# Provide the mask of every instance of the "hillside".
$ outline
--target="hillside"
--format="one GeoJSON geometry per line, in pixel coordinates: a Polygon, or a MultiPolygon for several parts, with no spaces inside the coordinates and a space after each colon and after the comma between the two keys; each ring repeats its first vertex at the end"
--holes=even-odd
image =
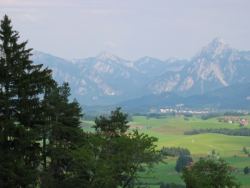
{"type": "MultiPolygon", "coordinates": [[[[160,103],[169,105],[163,96],[173,93],[186,99],[191,99],[186,104],[191,104],[195,98],[201,98],[203,104],[210,100],[214,103],[211,91],[232,86],[237,89],[238,85],[249,83],[250,78],[248,71],[250,68],[250,51],[240,51],[232,48],[221,40],[216,38],[206,46],[190,60],[183,60],[171,58],[167,60],[162,60],[150,57],[144,57],[134,61],[127,60],[105,52],[93,57],[82,59],[67,60],[40,52],[35,52],[33,57],[34,63],[41,63],[52,69],[54,78],[60,83],[64,81],[68,81],[72,89],[73,96],[76,97],[81,104],[90,105],[112,105],[121,103],[124,101],[132,100],[141,97],[145,99],[149,96],[160,97],[156,100],[160,103]]],[[[243,96],[248,96],[247,90],[244,90],[243,96]]],[[[177,99],[170,99],[174,101],[177,99]]]]}
{"type": "Polygon", "coordinates": [[[133,112],[146,112],[150,111],[150,109],[154,108],[159,110],[160,108],[171,107],[176,107],[176,105],[180,104],[185,108],[193,108],[199,109],[203,108],[216,109],[250,109],[250,83],[245,84],[238,84],[221,88],[208,92],[205,94],[201,94],[189,96],[185,97],[186,96],[180,96],[174,93],[155,94],[149,95],[119,103],[118,106],[122,106],[125,110],[133,112]]]}

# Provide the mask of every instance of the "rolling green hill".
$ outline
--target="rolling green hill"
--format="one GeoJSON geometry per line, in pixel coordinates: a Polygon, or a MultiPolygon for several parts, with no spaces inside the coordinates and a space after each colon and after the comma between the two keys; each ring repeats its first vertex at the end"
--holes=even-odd
{"type": "MultiPolygon", "coordinates": [[[[236,169],[235,174],[237,180],[241,183],[243,188],[250,187],[250,176],[243,173],[243,168],[246,166],[250,166],[250,158],[242,150],[243,146],[250,149],[250,137],[242,136],[231,136],[219,134],[208,134],[188,135],[184,135],[184,132],[195,129],[210,129],[218,128],[239,129],[239,123],[228,124],[230,123],[219,122],[217,118],[213,118],[206,120],[196,117],[185,118],[182,116],[176,116],[153,118],[148,118],[144,116],[134,116],[132,121],[130,123],[132,129],[137,129],[142,132],[144,132],[159,139],[158,144],[159,149],[163,147],[171,147],[171,146],[188,148],[190,151],[194,160],[196,160],[202,156],[207,156],[213,150],[219,153],[220,156],[232,165],[236,169]]],[[[151,173],[145,173],[141,174],[141,178],[151,187],[159,187],[160,183],[163,182],[183,184],[179,174],[174,170],[176,159],[175,157],[169,157],[165,159],[165,163],[161,163],[154,167],[151,173]]],[[[84,122],[83,129],[90,130],[89,128],[93,122],[84,122]]],[[[250,115],[246,118],[250,119],[250,115]]]]}

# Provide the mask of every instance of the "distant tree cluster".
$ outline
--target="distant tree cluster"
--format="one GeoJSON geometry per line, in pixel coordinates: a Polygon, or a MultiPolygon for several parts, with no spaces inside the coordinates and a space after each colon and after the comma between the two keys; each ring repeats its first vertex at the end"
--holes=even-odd
{"type": "Polygon", "coordinates": [[[234,170],[232,167],[227,164],[224,160],[209,157],[207,158],[201,158],[196,162],[189,166],[183,170],[182,178],[186,184],[187,188],[222,188],[226,187],[235,188],[241,187],[240,186],[236,181],[233,175],[232,174],[234,170]]]}
{"type": "Polygon", "coordinates": [[[32,49],[26,49],[27,42],[23,42],[19,43],[19,35],[17,31],[13,30],[10,19],[5,15],[0,24],[0,154],[1,158],[0,163],[0,187],[3,188],[15,187],[20,188],[32,187],[51,188],[60,188],[83,187],[91,188],[132,187],[134,184],[140,170],[144,170],[161,160],[161,156],[156,148],[156,138],[135,131],[129,132],[127,123],[129,117],[121,111],[120,107],[115,110],[107,117],[101,116],[95,119],[94,133],[87,133],[82,130],[80,126],[82,115],[80,106],[76,100],[69,100],[70,94],[70,87],[66,82],[59,86],[52,78],[52,71],[42,65],[35,65],[30,59],[32,49]]]}
{"type": "Polygon", "coordinates": [[[250,157],[250,151],[245,147],[243,147],[242,151],[247,155],[250,157]]]}
{"type": "Polygon", "coordinates": [[[162,114],[156,113],[149,113],[151,114],[147,114],[146,117],[147,119],[154,118],[159,119],[163,117],[162,114]]]}
{"type": "Polygon", "coordinates": [[[184,132],[185,135],[192,135],[208,133],[214,133],[227,135],[236,136],[250,136],[250,129],[248,128],[231,129],[224,128],[222,129],[192,129],[194,130],[184,132]]]}
{"type": "Polygon", "coordinates": [[[220,154],[213,149],[208,155],[207,158],[216,160],[220,159],[220,154]]]}
{"type": "Polygon", "coordinates": [[[172,183],[161,183],[160,186],[160,188],[184,188],[187,186],[178,184],[172,183]]]}
{"type": "Polygon", "coordinates": [[[193,117],[193,114],[191,113],[184,113],[184,115],[183,113],[184,117],[189,118],[193,117]]]}
{"type": "Polygon", "coordinates": [[[245,175],[250,174],[250,167],[245,167],[243,170],[243,171],[245,175]]]}
{"type": "Polygon", "coordinates": [[[162,155],[167,156],[171,156],[173,157],[183,155],[191,155],[190,151],[188,149],[179,147],[163,147],[160,151],[162,155]]]}
{"type": "Polygon", "coordinates": [[[177,160],[176,163],[175,170],[179,173],[183,171],[183,169],[184,169],[189,166],[193,163],[193,160],[191,156],[189,155],[180,155],[177,160]]]}
{"type": "Polygon", "coordinates": [[[211,113],[203,115],[201,117],[202,120],[206,120],[217,117],[221,115],[220,113],[211,113]]]}
{"type": "MultiPolygon", "coordinates": [[[[160,151],[161,155],[166,156],[178,157],[176,163],[175,169],[177,172],[181,172],[182,170],[193,162],[190,151],[188,149],[179,147],[163,147],[160,151]]],[[[170,186],[169,184],[168,186],[170,186]]]]}
{"type": "Polygon", "coordinates": [[[247,114],[240,112],[239,112],[226,112],[225,111],[224,116],[243,116],[247,114]]]}

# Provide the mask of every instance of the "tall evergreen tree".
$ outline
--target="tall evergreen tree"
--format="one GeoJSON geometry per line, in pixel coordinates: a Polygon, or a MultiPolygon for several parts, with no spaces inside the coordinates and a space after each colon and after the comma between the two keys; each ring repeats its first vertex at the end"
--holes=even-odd
{"type": "Polygon", "coordinates": [[[38,172],[37,168],[40,162],[39,156],[40,158],[39,132],[40,128],[39,128],[41,104],[41,99],[44,93],[44,89],[54,81],[51,78],[51,71],[47,69],[43,69],[41,65],[34,65],[30,59],[32,49],[26,49],[27,41],[18,43],[19,35],[17,31],[13,30],[10,19],[5,14],[0,26],[0,153],[1,158],[0,163],[0,184],[4,187],[24,187],[33,186],[37,183],[38,172]]]}
{"type": "Polygon", "coordinates": [[[178,158],[176,162],[175,170],[178,172],[180,172],[186,167],[192,164],[193,161],[191,156],[189,155],[181,154],[178,158]]]}
{"type": "MultiPolygon", "coordinates": [[[[46,172],[47,177],[45,177],[43,184],[44,187],[61,187],[66,186],[66,181],[70,178],[72,170],[73,164],[73,151],[77,149],[81,143],[82,137],[82,131],[80,127],[81,109],[77,101],[75,100],[72,102],[69,101],[70,91],[69,85],[65,82],[62,86],[56,87],[48,93],[44,100],[44,110],[47,121],[48,126],[46,135],[48,136],[44,139],[48,140],[46,147],[43,158],[46,164],[46,158],[51,159],[46,172]],[[49,182],[49,184],[46,183],[49,182]]],[[[46,145],[46,141],[42,142],[46,145]]]]}

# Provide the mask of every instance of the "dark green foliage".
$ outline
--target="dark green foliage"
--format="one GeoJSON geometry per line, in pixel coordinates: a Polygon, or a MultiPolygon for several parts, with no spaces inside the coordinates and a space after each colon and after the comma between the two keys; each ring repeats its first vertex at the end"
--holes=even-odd
{"type": "Polygon", "coordinates": [[[249,167],[245,167],[243,170],[244,174],[249,174],[250,172],[250,168],[249,167]]]}
{"type": "Polygon", "coordinates": [[[42,187],[63,187],[67,188],[72,187],[85,187],[92,188],[101,187],[105,188],[114,187],[129,187],[133,185],[137,176],[137,172],[151,166],[154,163],[160,161],[160,156],[158,150],[157,152],[155,143],[158,139],[141,134],[136,131],[128,133],[127,115],[121,112],[120,107],[113,111],[109,117],[102,116],[96,119],[96,133],[83,133],[79,127],[80,109],[78,105],[72,106],[73,103],[69,103],[67,99],[69,93],[67,84],[54,90],[46,97],[47,115],[49,115],[50,124],[47,138],[49,142],[45,153],[48,159],[48,166],[44,171],[42,178],[42,187]],[[72,120],[72,117],[77,118],[72,120]]]}
{"type": "Polygon", "coordinates": [[[249,153],[246,147],[242,147],[244,148],[242,149],[245,154],[248,154],[249,153]]]}
{"type": "Polygon", "coordinates": [[[193,161],[191,156],[189,155],[180,155],[177,160],[176,163],[175,169],[177,172],[181,172],[184,168],[192,164],[193,161]]]}
{"type": "Polygon", "coordinates": [[[51,77],[51,71],[47,69],[43,69],[41,65],[34,65],[29,59],[31,55],[31,49],[25,49],[27,42],[22,43],[18,43],[19,36],[17,32],[12,30],[9,19],[6,15],[0,25],[0,154],[1,158],[0,163],[0,186],[4,188],[15,187],[21,188],[26,187],[59,188],[84,187],[93,188],[100,187],[104,188],[117,187],[130,187],[134,185],[137,175],[139,171],[149,167],[160,160],[160,156],[154,143],[158,140],[145,134],[141,134],[136,131],[128,132],[128,118],[127,114],[122,113],[119,107],[108,117],[103,116],[96,118],[95,133],[84,133],[80,127],[81,109],[77,101],[69,102],[70,90],[69,86],[66,82],[62,86],[58,86],[51,77]]]}
{"type": "Polygon", "coordinates": [[[190,151],[189,150],[185,148],[175,147],[163,147],[160,151],[162,155],[167,156],[171,156],[175,157],[173,156],[187,155],[191,155],[190,151]]]}
{"type": "Polygon", "coordinates": [[[191,113],[184,113],[184,115],[183,113],[184,117],[189,118],[193,117],[193,114],[191,113]]]}
{"type": "Polygon", "coordinates": [[[240,112],[239,112],[226,112],[225,111],[224,116],[243,116],[247,114],[240,112]]]}
{"type": "MultiPolygon", "coordinates": [[[[44,109],[44,115],[46,118],[47,127],[44,138],[45,140],[43,143],[44,145],[45,143],[43,155],[44,169],[49,176],[48,176],[52,185],[48,185],[45,187],[62,187],[67,179],[70,178],[70,174],[73,169],[72,169],[74,158],[72,152],[77,149],[80,145],[82,141],[83,132],[80,127],[81,109],[77,101],[70,102],[68,98],[70,95],[70,89],[67,83],[65,83],[61,86],[53,88],[50,92],[46,94],[43,105],[44,109]],[[49,158],[48,169],[47,166],[47,158],[49,158]],[[46,144],[46,139],[50,143],[46,144]]],[[[44,178],[43,186],[45,186],[48,180],[45,173],[44,178]]]]}
{"type": "Polygon", "coordinates": [[[242,151],[245,153],[245,154],[249,156],[250,155],[250,151],[245,147],[244,146],[242,151]]]}
{"type": "Polygon", "coordinates": [[[216,150],[212,150],[208,156],[207,157],[211,159],[217,160],[220,159],[220,155],[217,151],[216,153],[216,150]]]}
{"type": "Polygon", "coordinates": [[[37,184],[38,176],[38,168],[40,161],[40,144],[38,143],[39,139],[40,127],[41,98],[43,97],[45,88],[53,82],[51,78],[51,71],[47,69],[42,69],[42,65],[34,65],[30,59],[31,53],[31,49],[26,49],[27,42],[23,42],[19,43],[19,36],[18,32],[13,30],[10,19],[5,15],[0,26],[0,153],[1,158],[0,163],[0,183],[1,187],[23,187],[34,186],[37,184]]]}
{"type": "Polygon", "coordinates": [[[95,120],[95,125],[94,127],[96,131],[102,133],[115,136],[116,135],[120,135],[124,133],[128,130],[129,126],[127,125],[128,121],[128,115],[121,112],[121,108],[118,108],[114,111],[112,111],[110,116],[109,117],[101,116],[95,120]]]}
{"type": "Polygon", "coordinates": [[[203,115],[202,114],[201,119],[206,120],[220,116],[222,114],[216,113],[211,113],[207,114],[203,115]]]}
{"type": "Polygon", "coordinates": [[[186,186],[173,183],[161,183],[160,186],[160,188],[185,188],[186,186]]]}
{"type": "Polygon", "coordinates": [[[149,113],[151,114],[146,114],[147,119],[154,118],[159,119],[163,116],[161,114],[157,113],[149,113]]]}
{"type": "Polygon", "coordinates": [[[183,134],[188,135],[193,135],[207,133],[214,133],[227,135],[236,136],[250,136],[250,129],[248,128],[231,129],[227,129],[226,128],[222,129],[196,129],[189,131],[187,131],[183,134]]]}
{"type": "Polygon", "coordinates": [[[128,128],[127,122],[128,122],[126,114],[122,113],[120,108],[115,109],[108,118],[103,116],[96,118],[96,132],[88,134],[85,142],[81,148],[75,153],[77,168],[75,169],[77,175],[74,181],[75,185],[78,186],[84,182],[85,186],[90,188],[101,187],[130,187],[134,184],[139,172],[140,171],[152,166],[155,163],[161,160],[159,153],[156,149],[155,142],[158,140],[145,134],[141,134],[137,131],[127,132],[128,128]],[[86,168],[82,168],[83,165],[86,168]],[[81,178],[85,176],[85,179],[81,178]],[[77,181],[79,185],[76,185],[77,181]]]}
{"type": "Polygon", "coordinates": [[[233,176],[232,177],[233,168],[228,165],[225,161],[221,159],[207,158],[202,158],[197,161],[197,162],[186,168],[183,171],[182,177],[185,183],[187,188],[212,188],[210,187],[217,188],[224,188],[229,187],[227,188],[239,187],[239,185],[235,180],[233,176]]]}

